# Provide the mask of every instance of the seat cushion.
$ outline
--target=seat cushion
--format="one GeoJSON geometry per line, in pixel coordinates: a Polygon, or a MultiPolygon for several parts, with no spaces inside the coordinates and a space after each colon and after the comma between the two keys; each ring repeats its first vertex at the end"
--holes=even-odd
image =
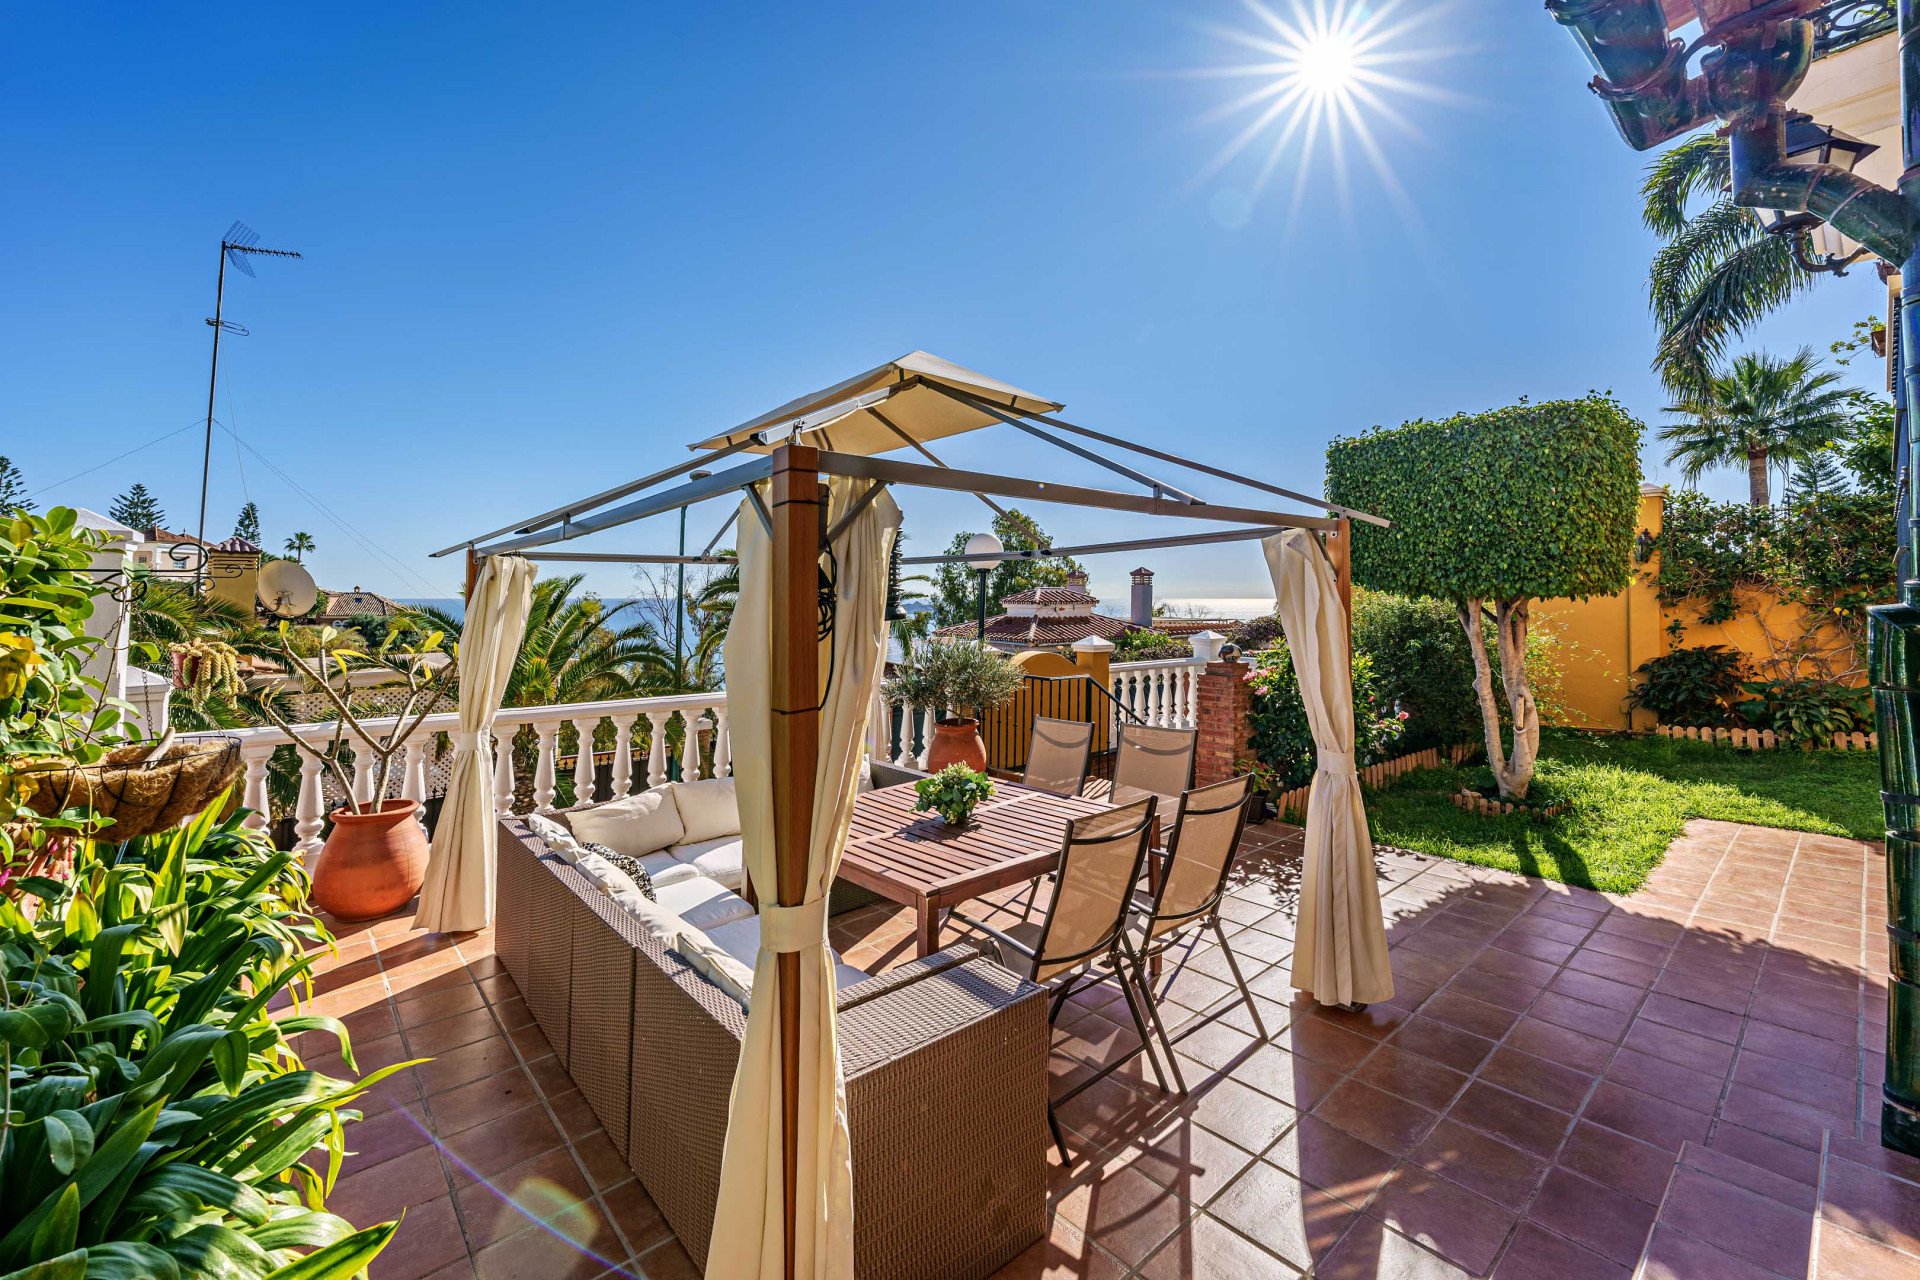
{"type": "Polygon", "coordinates": [[[726,887],[738,891],[743,885],[743,858],[741,836],[733,835],[698,842],[678,844],[670,850],[673,857],[683,863],[692,865],[700,874],[718,881],[726,887]]]}
{"type": "Polygon", "coordinates": [[[655,885],[655,897],[659,904],[679,916],[689,924],[704,931],[753,914],[753,907],[743,898],[729,890],[716,880],[694,873],[665,887],[655,885]]]}
{"type": "Polygon", "coordinates": [[[684,863],[675,858],[670,850],[663,850],[637,859],[640,865],[647,870],[652,883],[656,890],[688,879],[701,878],[699,870],[690,863],[684,863]]]}
{"type": "MultiPolygon", "coordinates": [[[[760,938],[760,916],[753,914],[705,931],[709,941],[750,970],[756,965],[760,938]]],[[[835,965],[835,984],[837,989],[867,980],[871,975],[842,962],[837,952],[829,951],[835,965]]]]}
{"type": "Polygon", "coordinates": [[[659,786],[591,808],[569,811],[568,822],[576,839],[605,845],[622,854],[638,858],[682,842],[685,838],[685,830],[669,784],[659,786]]]}
{"type": "Polygon", "coordinates": [[[671,843],[699,843],[723,837],[736,836],[741,832],[734,778],[729,777],[670,784],[685,833],[671,843]]]}
{"type": "Polygon", "coordinates": [[[642,891],[631,877],[598,854],[582,852],[573,863],[575,868],[611,897],[623,891],[639,895],[642,891]]]}

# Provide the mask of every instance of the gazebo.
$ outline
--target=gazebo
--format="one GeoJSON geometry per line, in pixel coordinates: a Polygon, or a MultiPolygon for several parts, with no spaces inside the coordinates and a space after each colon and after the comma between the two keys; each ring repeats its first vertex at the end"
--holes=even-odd
{"type": "MultiPolygon", "coordinates": [[[[1095,554],[1254,540],[1263,542],[1320,749],[1295,979],[1329,1004],[1384,998],[1385,945],[1354,761],[1346,644],[1351,522],[1383,519],[1060,419],[1060,403],[917,350],[694,444],[690,460],[441,549],[467,558],[468,636],[453,776],[418,923],[440,929],[479,927],[491,913],[491,807],[461,804],[463,788],[485,798],[492,672],[511,667],[535,563],[716,564],[719,539],[734,528],[742,582],[726,655],[745,861],[764,925],[754,987],[776,998],[752,1001],[733,1093],[712,1274],[805,1277],[851,1275],[851,1199],[825,932],[825,891],[832,883],[886,639],[881,607],[899,514],[889,491],[919,487],[970,493],[998,511],[997,498],[1226,525],[1166,536],[997,554],[994,558],[1095,554]],[[946,436],[1002,425],[1114,472],[1134,487],[1120,491],[953,469],[930,448],[946,436]],[[693,555],[559,550],[572,539],[726,497],[740,505],[705,550],[693,555]],[[1331,513],[1311,515],[1208,501],[1095,447],[1100,445],[1331,513]]],[[[979,557],[907,557],[913,565],[979,557]]]]}

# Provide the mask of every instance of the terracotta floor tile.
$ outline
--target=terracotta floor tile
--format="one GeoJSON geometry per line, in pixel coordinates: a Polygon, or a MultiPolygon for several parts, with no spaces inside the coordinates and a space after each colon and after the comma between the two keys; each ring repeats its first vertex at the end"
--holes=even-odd
{"type": "Polygon", "coordinates": [[[1909,1254],[1920,1256],[1920,1186],[1843,1159],[1828,1159],[1822,1191],[1821,1215],[1823,1220],[1909,1254]]]}
{"type": "Polygon", "coordinates": [[[1684,1165],[1677,1170],[1660,1212],[1661,1222],[1762,1267],[1786,1276],[1806,1275],[1812,1232],[1812,1213],[1787,1206],[1684,1165]]]}
{"type": "Polygon", "coordinates": [[[1518,1013],[1524,1011],[1538,996],[1544,988],[1535,984],[1469,967],[1455,975],[1447,989],[1485,1003],[1518,1013]]]}
{"type": "Polygon", "coordinates": [[[1397,1232],[1372,1219],[1361,1219],[1355,1223],[1324,1258],[1313,1274],[1324,1280],[1373,1280],[1390,1277],[1394,1280],[1466,1280],[1468,1273],[1397,1232]]]}
{"type": "Polygon", "coordinates": [[[564,1140],[543,1107],[528,1106],[464,1129],[440,1140],[457,1187],[478,1179],[491,1178],[500,1172],[560,1147],[564,1140]]]}
{"type": "Polygon", "coordinates": [[[1561,1065],[1503,1045],[1483,1065],[1478,1073],[1479,1078],[1558,1110],[1570,1113],[1576,1112],[1592,1088],[1595,1078],[1592,1074],[1561,1065]]]}
{"type": "MultiPolygon", "coordinates": [[[[1649,1240],[1644,1265],[1635,1280],[1703,1280],[1706,1276],[1718,1280],[1781,1280],[1777,1275],[1663,1224],[1655,1228],[1649,1240]]],[[[1839,1275],[1857,1274],[1840,1271],[1839,1275]]]]}
{"type": "Polygon", "coordinates": [[[1180,1114],[1253,1154],[1259,1154],[1297,1120],[1299,1113],[1295,1108],[1229,1078],[1220,1080],[1203,1092],[1195,1094],[1178,1108],[1180,1114]]]}
{"type": "Polygon", "coordinates": [[[1396,1157],[1315,1116],[1308,1115],[1265,1153],[1262,1159],[1358,1209],[1363,1207],[1386,1181],[1396,1162],[1396,1157]]]}
{"type": "Polygon", "coordinates": [[[437,1148],[425,1145],[338,1180],[327,1200],[328,1210],[357,1224],[378,1222],[396,1217],[401,1211],[451,1194],[437,1148]]]}
{"type": "Polygon", "coordinates": [[[1558,1148],[1572,1121],[1568,1114],[1475,1080],[1448,1113],[1451,1118],[1496,1136],[1511,1144],[1542,1158],[1551,1157],[1558,1148]]]}
{"type": "Polygon", "coordinates": [[[1651,1205],[1657,1205],[1665,1192],[1676,1160],[1674,1152],[1584,1120],[1576,1124],[1557,1158],[1559,1164],[1615,1191],[1622,1192],[1651,1205]]]}
{"type": "Polygon", "coordinates": [[[1710,1114],[1717,1108],[1725,1082],[1724,1076],[1694,1070],[1666,1060],[1622,1047],[1616,1054],[1605,1074],[1605,1078],[1691,1109],[1710,1114]]]}
{"type": "Polygon", "coordinates": [[[1732,1045],[1740,1043],[1746,1023],[1740,1016],[1665,995],[1656,990],[1648,996],[1640,1011],[1641,1018],[1710,1038],[1732,1045]]]}
{"type": "Polygon", "coordinates": [[[445,1135],[456,1134],[475,1125],[498,1118],[532,1104],[538,1100],[527,1073],[517,1070],[508,1071],[432,1096],[426,1105],[436,1132],[445,1135]]]}
{"type": "Polygon", "coordinates": [[[437,1056],[501,1034],[501,1029],[491,1013],[484,1006],[476,1010],[458,1014],[427,1024],[409,1028],[405,1034],[407,1046],[415,1056],[437,1056]]]}
{"type": "Polygon", "coordinates": [[[1235,1065],[1232,1075],[1234,1079],[1302,1110],[1309,1110],[1338,1084],[1342,1077],[1337,1071],[1269,1044],[1261,1046],[1235,1065]]]}
{"type": "Polygon", "coordinates": [[[1529,1219],[1619,1264],[1632,1266],[1638,1259],[1657,1211],[1653,1205],[1584,1179],[1562,1168],[1549,1172],[1528,1212],[1529,1219]]]}
{"type": "Polygon", "coordinates": [[[1718,1073],[1724,1078],[1732,1066],[1735,1050],[1734,1045],[1649,1020],[1643,1016],[1635,1021],[1623,1042],[1623,1047],[1708,1073],[1718,1073]]]}
{"type": "Polygon", "coordinates": [[[473,1261],[478,1280],[587,1280],[626,1260],[611,1256],[623,1251],[616,1234],[596,1208],[574,1221],[563,1220],[533,1225],[475,1252],[473,1261]]]}
{"type": "MultiPolygon", "coordinates": [[[[401,1227],[369,1268],[370,1280],[420,1280],[452,1264],[466,1265],[468,1254],[461,1227],[450,1198],[442,1197],[409,1207],[401,1227]]],[[[356,1226],[366,1226],[378,1219],[352,1218],[356,1226]]],[[[329,1211],[341,1212],[329,1199],[329,1211]]]]}
{"type": "Polygon", "coordinates": [[[1505,1035],[1520,1015],[1516,1010],[1476,999],[1451,986],[1435,995],[1422,1007],[1421,1016],[1431,1018],[1488,1039],[1496,1040],[1505,1035]]]}
{"type": "Polygon", "coordinates": [[[1312,1189],[1292,1175],[1267,1163],[1256,1162],[1215,1200],[1208,1214],[1253,1240],[1270,1253],[1299,1269],[1311,1268],[1316,1256],[1334,1243],[1355,1215],[1353,1208],[1324,1197],[1312,1197],[1312,1189]]]}
{"type": "Polygon", "coordinates": [[[562,1147],[502,1171],[481,1183],[470,1183],[455,1193],[470,1244],[477,1250],[536,1223],[570,1215],[583,1216],[591,1210],[592,1190],[566,1148],[562,1147]]]}
{"type": "Polygon", "coordinates": [[[1830,1073],[1797,1063],[1768,1057],[1760,1052],[1743,1052],[1733,1072],[1733,1081],[1836,1115],[1835,1127],[1848,1127],[1859,1111],[1859,1084],[1856,1072],[1830,1073]]]}
{"type": "Polygon", "coordinates": [[[1432,1019],[1416,1016],[1401,1026],[1387,1042],[1398,1048],[1433,1060],[1456,1071],[1471,1072],[1489,1055],[1495,1046],[1493,1041],[1432,1019]]]}
{"type": "Polygon", "coordinates": [[[430,1144],[434,1140],[426,1122],[423,1105],[390,1110],[348,1125],[344,1130],[346,1144],[351,1154],[344,1158],[340,1176],[345,1177],[430,1144]]]}
{"type": "Polygon", "coordinates": [[[1530,1016],[1522,1018],[1508,1035],[1505,1044],[1528,1053],[1580,1071],[1598,1074],[1612,1057],[1613,1044],[1530,1016]]]}
{"type": "Polygon", "coordinates": [[[1433,1111],[1351,1079],[1335,1090],[1314,1110],[1317,1117],[1351,1133],[1373,1146],[1398,1154],[1406,1153],[1425,1136],[1438,1118],[1433,1111]]]}
{"type": "Polygon", "coordinates": [[[1174,1234],[1136,1274],[1144,1280],[1239,1280],[1243,1277],[1284,1274],[1289,1270],[1276,1257],[1214,1218],[1202,1215],[1174,1234]]]}
{"type": "Polygon", "coordinates": [[[1844,1230],[1824,1229],[1819,1233],[1819,1273],[1820,1277],[1870,1277],[1874,1280],[1920,1280],[1920,1258],[1897,1252],[1877,1242],[1844,1230]]]}
{"type": "Polygon", "coordinates": [[[1354,1079],[1435,1111],[1444,1110],[1468,1079],[1466,1075],[1419,1055],[1408,1052],[1392,1044],[1384,1044],[1354,1072],[1354,1079]]]}
{"type": "Polygon", "coordinates": [[[1532,1222],[1521,1222],[1493,1274],[1493,1280],[1627,1280],[1631,1269],[1549,1232],[1532,1222]]]}
{"type": "Polygon", "coordinates": [[[422,1026],[441,1019],[485,1009],[486,1003],[478,987],[470,981],[450,983],[436,990],[399,1003],[395,1006],[401,1025],[409,1028],[422,1026]]]}
{"type": "Polygon", "coordinates": [[[1078,1185],[1061,1198],[1055,1209],[1087,1238],[1129,1266],[1137,1266],[1192,1214],[1192,1206],[1136,1170],[1124,1166],[1105,1171],[1101,1177],[1078,1185]]]}
{"type": "Polygon", "coordinates": [[[1709,1115],[1603,1080],[1596,1089],[1583,1115],[1586,1119],[1676,1152],[1684,1141],[1705,1141],[1710,1124],[1709,1115]]]}
{"type": "Polygon", "coordinates": [[[1659,974],[1658,964],[1618,955],[1608,950],[1587,945],[1578,950],[1568,961],[1568,970],[1605,979],[1640,990],[1650,988],[1659,974]]]}
{"type": "Polygon", "coordinates": [[[1630,1012],[1593,1004],[1549,988],[1530,1009],[1528,1017],[1549,1022],[1611,1044],[1622,1039],[1633,1019],[1630,1012]]]}
{"type": "Polygon", "coordinates": [[[1817,1183],[1821,1163],[1820,1152],[1723,1120],[1716,1124],[1708,1145],[1743,1161],[1810,1187],[1817,1183]]]}
{"type": "Polygon", "coordinates": [[[1743,1160],[1722,1149],[1689,1143],[1682,1154],[1680,1164],[1721,1181],[1730,1183],[1761,1195],[1800,1213],[1811,1214],[1815,1204],[1814,1188],[1743,1160]]]}
{"type": "Polygon", "coordinates": [[[1374,1041],[1319,1019],[1304,1019],[1272,1035],[1272,1043],[1297,1055],[1343,1072],[1352,1071],[1374,1048],[1374,1041]]]}
{"type": "Polygon", "coordinates": [[[1413,1167],[1402,1166],[1368,1208],[1368,1215],[1421,1242],[1451,1262],[1475,1276],[1487,1273],[1516,1218],[1512,1212],[1447,1180],[1413,1167]]]}
{"type": "Polygon", "coordinates": [[[1409,1161],[1515,1211],[1523,1209],[1548,1168],[1546,1161],[1450,1120],[1443,1120],[1410,1152],[1409,1161]]]}
{"type": "MultiPolygon", "coordinates": [[[[1827,1130],[1835,1125],[1836,1118],[1833,1113],[1804,1105],[1736,1082],[1729,1086],[1721,1110],[1721,1117],[1725,1120],[1813,1150],[1819,1150],[1827,1130]]],[[[1851,1124],[1845,1127],[1850,1134],[1851,1124]]]]}
{"type": "Polygon", "coordinates": [[[1129,1166],[1199,1207],[1207,1204],[1253,1160],[1255,1156],[1184,1116],[1176,1115],[1152,1132],[1143,1134],[1123,1152],[1129,1166]]]}

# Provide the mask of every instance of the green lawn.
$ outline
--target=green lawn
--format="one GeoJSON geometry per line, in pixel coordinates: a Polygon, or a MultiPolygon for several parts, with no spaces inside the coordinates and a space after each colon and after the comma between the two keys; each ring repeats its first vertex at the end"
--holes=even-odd
{"type": "Polygon", "coordinates": [[[1451,767],[1417,771],[1366,797],[1375,842],[1608,891],[1629,892],[1641,885],[1689,818],[1707,818],[1869,839],[1883,836],[1877,754],[1869,752],[1746,751],[1663,738],[1630,738],[1545,730],[1537,774],[1574,800],[1574,810],[1544,824],[1519,814],[1496,818],[1465,814],[1446,799],[1464,775],[1451,767]]]}

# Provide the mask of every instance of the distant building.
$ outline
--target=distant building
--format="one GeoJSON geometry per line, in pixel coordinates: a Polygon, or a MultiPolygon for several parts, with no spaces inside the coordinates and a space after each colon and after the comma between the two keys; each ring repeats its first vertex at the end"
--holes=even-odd
{"type": "MultiPolygon", "coordinates": [[[[1035,588],[1003,597],[1004,613],[988,618],[985,637],[989,645],[1010,653],[1028,649],[1064,649],[1092,635],[1116,644],[1126,634],[1154,630],[1181,640],[1207,630],[1224,632],[1235,624],[1227,619],[1153,617],[1153,571],[1141,567],[1132,571],[1132,618],[1124,619],[1094,612],[1100,601],[1086,590],[1087,575],[1083,572],[1070,573],[1065,586],[1035,588]]],[[[941,627],[934,635],[949,639],[973,639],[980,633],[977,620],[941,627]]]]}
{"type": "Polygon", "coordinates": [[[331,625],[345,624],[352,617],[366,615],[389,617],[405,612],[404,606],[378,593],[362,590],[357,584],[349,591],[343,592],[320,588],[321,607],[311,620],[322,624],[331,625]]]}

